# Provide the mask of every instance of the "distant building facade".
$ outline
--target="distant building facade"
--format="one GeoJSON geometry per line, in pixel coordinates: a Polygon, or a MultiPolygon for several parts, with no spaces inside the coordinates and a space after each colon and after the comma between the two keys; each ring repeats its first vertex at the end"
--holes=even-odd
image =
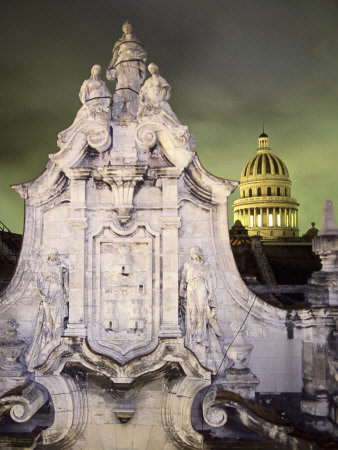
{"type": "Polygon", "coordinates": [[[296,237],[299,235],[298,222],[298,207],[299,205],[295,199],[291,197],[291,181],[289,177],[288,169],[282,160],[271,152],[268,134],[263,133],[259,136],[257,154],[248,161],[242,170],[239,189],[240,191],[240,198],[234,202],[234,221],[239,220],[248,230],[249,236],[259,235],[264,239],[274,239],[284,237],[296,237]]]}
{"type": "Polygon", "coordinates": [[[19,255],[22,241],[22,236],[18,234],[11,232],[1,220],[0,222],[0,291],[6,287],[9,283],[11,279],[15,269],[19,255]]]}

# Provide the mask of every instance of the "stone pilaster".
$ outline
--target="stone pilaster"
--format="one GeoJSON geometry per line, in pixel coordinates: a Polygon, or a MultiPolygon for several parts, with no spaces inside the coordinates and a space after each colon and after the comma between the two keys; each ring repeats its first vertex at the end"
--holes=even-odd
{"type": "Polygon", "coordinates": [[[178,276],[179,272],[178,259],[178,231],[181,225],[181,220],[178,214],[178,179],[181,173],[181,169],[173,168],[161,169],[158,174],[162,179],[163,218],[161,219],[162,237],[162,266],[163,270],[162,289],[162,304],[160,334],[161,337],[181,337],[181,332],[178,321],[178,287],[179,283],[178,276]]]}
{"type": "Polygon", "coordinates": [[[305,315],[306,313],[300,315],[303,327],[303,350],[302,354],[303,364],[303,381],[304,385],[301,406],[303,412],[313,416],[323,418],[328,416],[329,412],[328,380],[329,376],[327,363],[328,353],[328,337],[333,329],[333,322],[332,318],[323,316],[318,311],[318,317],[314,314],[305,315]]]}
{"type": "Polygon", "coordinates": [[[64,334],[67,336],[86,336],[85,303],[85,276],[86,272],[85,245],[85,235],[87,226],[86,209],[86,181],[90,175],[91,170],[87,168],[69,169],[67,175],[71,180],[71,201],[70,216],[68,220],[68,225],[71,235],[69,252],[70,256],[69,279],[69,316],[68,325],[64,334]]]}

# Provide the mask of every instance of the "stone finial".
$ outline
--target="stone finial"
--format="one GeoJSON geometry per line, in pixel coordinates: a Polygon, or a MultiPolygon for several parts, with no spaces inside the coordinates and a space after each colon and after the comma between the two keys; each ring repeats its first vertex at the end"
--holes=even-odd
{"type": "Polygon", "coordinates": [[[338,237],[338,229],[334,212],[333,204],[331,200],[326,200],[323,207],[323,213],[322,224],[319,232],[318,235],[337,235],[338,237]]]}

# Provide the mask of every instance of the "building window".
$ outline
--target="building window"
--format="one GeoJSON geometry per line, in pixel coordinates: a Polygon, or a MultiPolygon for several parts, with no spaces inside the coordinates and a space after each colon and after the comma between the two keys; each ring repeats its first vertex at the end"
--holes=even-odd
{"type": "Polygon", "coordinates": [[[281,215],[279,212],[277,215],[277,226],[281,226],[281,215]]]}
{"type": "Polygon", "coordinates": [[[249,192],[249,197],[252,197],[252,190],[250,187],[249,192]]]}
{"type": "Polygon", "coordinates": [[[271,196],[271,187],[268,187],[267,190],[267,196],[271,196]]]}
{"type": "Polygon", "coordinates": [[[257,215],[257,226],[260,227],[262,226],[262,217],[260,213],[257,215]]]}
{"type": "Polygon", "coordinates": [[[277,187],[277,196],[280,196],[281,195],[280,191],[280,187],[277,187]]]}
{"type": "Polygon", "coordinates": [[[261,191],[261,187],[258,187],[257,192],[257,196],[261,196],[262,195],[261,191]]]}
{"type": "Polygon", "coordinates": [[[285,188],[285,197],[287,197],[287,188],[285,188]]]}

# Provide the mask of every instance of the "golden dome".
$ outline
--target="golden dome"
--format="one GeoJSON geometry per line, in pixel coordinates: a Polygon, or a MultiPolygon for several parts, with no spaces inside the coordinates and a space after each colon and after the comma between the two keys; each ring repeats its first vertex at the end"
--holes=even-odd
{"type": "Polygon", "coordinates": [[[251,158],[248,162],[244,167],[241,174],[241,182],[256,178],[260,176],[264,177],[268,175],[270,177],[275,175],[278,177],[289,178],[288,170],[286,166],[282,160],[275,155],[269,150],[263,150],[265,151],[258,150],[258,154],[251,158]]]}
{"type": "Polygon", "coordinates": [[[272,153],[270,149],[270,144],[268,135],[263,132],[258,139],[258,147],[256,155],[249,159],[242,170],[239,189],[240,191],[240,199],[235,201],[233,206],[234,210],[234,219],[239,220],[246,226],[250,235],[260,235],[264,238],[293,237],[298,235],[298,204],[296,200],[291,197],[291,183],[288,170],[284,162],[277,156],[272,153]]]}

